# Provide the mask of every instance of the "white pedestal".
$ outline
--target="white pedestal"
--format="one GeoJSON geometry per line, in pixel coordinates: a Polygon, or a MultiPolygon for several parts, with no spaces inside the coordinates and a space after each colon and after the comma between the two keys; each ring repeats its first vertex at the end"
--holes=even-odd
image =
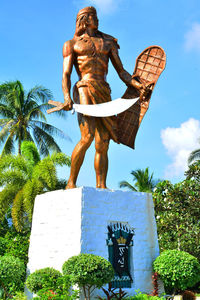
{"type": "MultiPolygon", "coordinates": [[[[92,253],[108,259],[108,247],[106,243],[108,231],[107,226],[112,222],[128,223],[129,226],[135,228],[135,236],[133,237],[134,245],[131,250],[131,274],[133,278],[133,283],[131,288],[124,289],[132,296],[138,288],[141,292],[150,293],[152,290],[152,263],[159,254],[156,226],[153,204],[151,194],[145,193],[97,189],[89,187],[82,187],[74,189],[49,192],[36,197],[35,202],[29,252],[28,272],[32,273],[37,269],[48,267],[53,267],[61,272],[63,263],[69,258],[80,253],[92,253]]],[[[103,295],[101,291],[96,291],[96,294],[103,295]]]]}

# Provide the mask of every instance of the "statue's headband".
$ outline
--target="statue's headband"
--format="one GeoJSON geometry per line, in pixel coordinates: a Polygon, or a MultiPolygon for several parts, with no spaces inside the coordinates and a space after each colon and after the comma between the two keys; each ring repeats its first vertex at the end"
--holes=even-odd
{"type": "Polygon", "coordinates": [[[96,15],[97,13],[96,14],[96,9],[94,7],[90,6],[88,7],[86,7],[80,10],[77,15],[77,19],[81,16],[79,15],[91,13],[96,15]]]}

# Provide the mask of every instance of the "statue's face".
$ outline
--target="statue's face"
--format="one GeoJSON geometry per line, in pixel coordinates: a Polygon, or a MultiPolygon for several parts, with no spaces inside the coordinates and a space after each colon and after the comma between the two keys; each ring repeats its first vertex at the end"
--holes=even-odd
{"type": "Polygon", "coordinates": [[[96,14],[90,13],[88,15],[88,22],[87,20],[88,27],[92,28],[93,29],[98,29],[98,19],[96,14]]]}

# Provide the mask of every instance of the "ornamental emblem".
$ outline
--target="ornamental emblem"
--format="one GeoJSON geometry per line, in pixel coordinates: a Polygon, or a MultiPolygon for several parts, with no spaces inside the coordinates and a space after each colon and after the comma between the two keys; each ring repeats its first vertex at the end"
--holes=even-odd
{"type": "Polygon", "coordinates": [[[130,265],[131,246],[133,246],[134,229],[129,227],[128,223],[113,222],[108,225],[108,237],[107,241],[109,256],[109,260],[113,266],[115,271],[115,275],[113,280],[110,285],[115,288],[121,288],[128,287],[130,288],[133,281],[131,274],[130,265]]]}

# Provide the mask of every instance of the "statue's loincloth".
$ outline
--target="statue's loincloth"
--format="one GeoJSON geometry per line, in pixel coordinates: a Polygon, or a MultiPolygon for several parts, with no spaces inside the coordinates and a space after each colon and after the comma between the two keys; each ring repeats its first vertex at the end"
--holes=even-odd
{"type": "MultiPolygon", "coordinates": [[[[102,80],[80,80],[82,81],[78,81],[74,87],[73,96],[74,102],[79,103],[80,103],[79,97],[78,88],[83,87],[87,87],[88,93],[90,99],[92,104],[98,104],[107,102],[112,101],[111,98],[111,90],[108,83],[102,80]]],[[[118,143],[116,131],[117,126],[116,125],[116,116],[113,116],[109,117],[97,118],[98,120],[104,128],[104,129],[108,131],[111,139],[118,143]]]]}

